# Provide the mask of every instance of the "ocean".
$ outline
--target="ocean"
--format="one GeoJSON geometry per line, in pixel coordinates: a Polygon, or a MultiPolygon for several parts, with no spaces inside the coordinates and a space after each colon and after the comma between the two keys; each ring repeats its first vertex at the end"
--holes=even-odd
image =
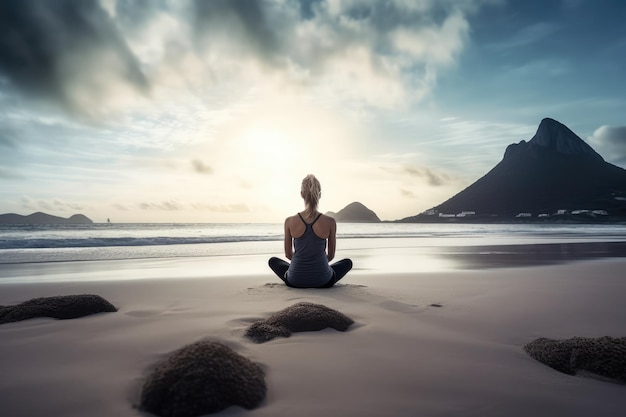
{"type": "MultiPolygon", "coordinates": [[[[135,259],[258,255],[282,256],[283,224],[221,224],[216,223],[172,224],[128,224],[57,225],[0,225],[0,265],[24,263],[89,261],[135,259]]],[[[597,251],[607,244],[614,249],[626,241],[626,225],[536,224],[427,224],[381,223],[371,224],[339,223],[338,228],[337,257],[354,255],[396,253],[411,256],[491,252],[519,251],[521,247],[543,249],[557,245],[563,250],[582,244],[593,245],[597,251]]]]}

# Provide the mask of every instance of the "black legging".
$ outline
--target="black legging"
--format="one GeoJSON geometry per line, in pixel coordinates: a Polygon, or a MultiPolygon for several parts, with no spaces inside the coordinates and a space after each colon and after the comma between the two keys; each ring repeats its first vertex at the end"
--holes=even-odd
{"type": "MultiPolygon", "coordinates": [[[[353,265],[351,259],[343,259],[331,265],[330,266],[333,272],[333,275],[328,283],[317,288],[330,288],[350,271],[353,265]]],[[[290,264],[282,259],[275,257],[271,257],[268,262],[269,266],[278,277],[285,282],[286,286],[297,288],[288,282],[287,278],[285,276],[290,264]]]]}

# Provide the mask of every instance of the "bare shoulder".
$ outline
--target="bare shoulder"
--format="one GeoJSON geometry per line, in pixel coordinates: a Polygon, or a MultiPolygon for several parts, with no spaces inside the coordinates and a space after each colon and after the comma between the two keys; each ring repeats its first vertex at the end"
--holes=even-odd
{"type": "Polygon", "coordinates": [[[294,223],[298,218],[297,214],[286,218],[284,223],[289,226],[294,224],[294,223]]]}
{"type": "Polygon", "coordinates": [[[324,224],[329,226],[332,227],[336,227],[336,221],[334,218],[324,214],[319,218],[324,222],[324,224]]]}

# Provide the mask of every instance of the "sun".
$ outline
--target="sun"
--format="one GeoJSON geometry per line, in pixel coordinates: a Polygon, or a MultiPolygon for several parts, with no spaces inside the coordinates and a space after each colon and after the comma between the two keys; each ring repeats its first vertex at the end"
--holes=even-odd
{"type": "Polygon", "coordinates": [[[254,164],[270,172],[277,172],[284,171],[284,167],[293,165],[296,159],[299,155],[299,146],[296,138],[290,137],[290,135],[282,130],[262,127],[254,127],[245,131],[242,136],[242,143],[254,164]]]}

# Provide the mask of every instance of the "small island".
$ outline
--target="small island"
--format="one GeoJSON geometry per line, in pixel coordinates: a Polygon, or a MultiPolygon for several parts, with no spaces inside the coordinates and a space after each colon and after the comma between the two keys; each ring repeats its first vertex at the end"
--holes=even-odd
{"type": "Polygon", "coordinates": [[[336,213],[334,212],[327,212],[326,215],[334,218],[337,222],[358,223],[376,223],[381,222],[380,218],[376,214],[376,213],[368,208],[360,202],[353,202],[348,205],[336,213]]]}
{"type": "Polygon", "coordinates": [[[73,224],[93,224],[92,220],[82,214],[75,214],[68,218],[65,218],[48,214],[41,212],[37,212],[26,216],[13,213],[0,214],[0,224],[9,225],[31,225],[35,224],[40,225],[73,224]]]}

